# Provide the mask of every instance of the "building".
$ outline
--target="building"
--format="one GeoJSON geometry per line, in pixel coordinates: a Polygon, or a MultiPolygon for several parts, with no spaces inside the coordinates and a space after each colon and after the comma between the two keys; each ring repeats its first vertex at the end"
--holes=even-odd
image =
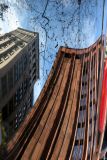
{"type": "Polygon", "coordinates": [[[32,159],[32,160],[45,159],[59,159],[64,160],[69,159],[76,160],[74,159],[83,160],[97,160],[104,157],[107,151],[107,146],[104,146],[104,136],[106,139],[107,132],[105,128],[106,120],[106,112],[107,96],[106,91],[107,83],[107,60],[104,66],[104,40],[101,36],[97,41],[97,42],[88,48],[82,49],[77,49],[61,47],[60,48],[50,73],[46,82],[34,106],[28,114],[15,136],[7,143],[7,155],[5,152],[5,159],[23,159],[27,160],[32,159]]]}
{"type": "Polygon", "coordinates": [[[23,120],[26,114],[33,104],[33,88],[35,83],[39,76],[39,37],[38,33],[29,31],[21,28],[18,28],[18,29],[0,36],[0,111],[2,114],[3,126],[5,126],[5,129],[7,137],[8,138],[13,134],[23,120]]]}

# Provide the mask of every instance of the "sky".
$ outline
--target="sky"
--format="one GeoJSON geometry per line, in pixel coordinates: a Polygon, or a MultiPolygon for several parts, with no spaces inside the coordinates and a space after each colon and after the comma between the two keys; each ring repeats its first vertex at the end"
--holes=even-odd
{"type": "MultiPolygon", "coordinates": [[[[18,27],[20,27],[28,29],[32,31],[39,32],[39,36],[40,66],[40,78],[36,83],[34,87],[34,103],[37,98],[46,80],[51,68],[56,55],[60,46],[67,46],[73,48],[85,48],[89,46],[95,42],[100,36],[102,32],[102,26],[103,4],[103,0],[81,0],[81,5],[79,6],[77,2],[77,0],[0,0],[0,3],[5,2],[9,7],[8,11],[4,14],[4,20],[3,22],[0,18],[0,34],[3,34],[10,31],[15,29],[18,27]]],[[[106,27],[107,21],[106,23],[107,7],[107,0],[105,0],[105,6],[104,11],[105,15],[104,18],[104,27],[103,32],[105,35],[106,31],[106,27]]]]}

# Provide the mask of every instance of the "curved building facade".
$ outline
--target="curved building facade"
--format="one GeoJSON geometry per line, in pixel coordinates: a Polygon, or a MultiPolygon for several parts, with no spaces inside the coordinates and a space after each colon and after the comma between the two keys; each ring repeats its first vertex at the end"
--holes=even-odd
{"type": "Polygon", "coordinates": [[[47,80],[34,106],[29,113],[20,127],[18,131],[14,137],[8,142],[7,147],[7,153],[5,159],[21,159],[25,160],[30,159],[34,160],[43,159],[58,159],[62,160],[69,159],[76,160],[74,159],[83,160],[97,160],[104,156],[106,152],[107,148],[102,148],[103,144],[105,128],[105,120],[100,120],[102,107],[102,94],[105,69],[104,68],[104,40],[101,36],[97,41],[97,42],[88,48],[84,49],[73,49],[69,48],[61,47],[60,48],[52,68],[47,80]],[[102,126],[104,126],[102,131],[101,128],[102,126]],[[101,124],[99,127],[99,122],[101,124]]]}

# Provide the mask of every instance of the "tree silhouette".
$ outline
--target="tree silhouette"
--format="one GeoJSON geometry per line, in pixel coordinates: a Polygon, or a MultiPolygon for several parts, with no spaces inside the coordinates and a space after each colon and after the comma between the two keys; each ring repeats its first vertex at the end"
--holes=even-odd
{"type": "Polygon", "coordinates": [[[8,9],[9,8],[8,5],[4,4],[6,3],[1,3],[0,6],[0,19],[4,20],[4,11],[5,13],[8,9]]]}

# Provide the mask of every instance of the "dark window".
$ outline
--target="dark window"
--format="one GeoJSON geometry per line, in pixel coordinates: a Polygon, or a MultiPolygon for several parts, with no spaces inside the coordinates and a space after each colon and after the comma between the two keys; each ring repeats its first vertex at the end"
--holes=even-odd
{"type": "Polygon", "coordinates": [[[33,74],[34,75],[36,75],[36,69],[34,69],[33,74]]]}
{"type": "Polygon", "coordinates": [[[78,123],[78,128],[81,128],[81,123],[78,123]]]}
{"type": "Polygon", "coordinates": [[[65,58],[71,58],[71,54],[66,53],[65,56],[65,58]]]}
{"type": "Polygon", "coordinates": [[[93,69],[94,65],[93,60],[94,56],[92,56],[91,68],[91,72],[93,69]]]}
{"type": "Polygon", "coordinates": [[[94,53],[95,49],[96,51],[96,46],[92,49],[94,53]]]}
{"type": "Polygon", "coordinates": [[[79,144],[77,143],[80,141],[76,140],[75,141],[75,146],[79,144]]]}
{"type": "Polygon", "coordinates": [[[82,106],[80,106],[80,111],[82,111],[82,106]]]}
{"type": "Polygon", "coordinates": [[[90,90],[90,94],[92,94],[92,90],[90,90]]]}
{"type": "Polygon", "coordinates": [[[75,59],[76,58],[77,59],[81,59],[81,55],[76,55],[75,59]]]}
{"type": "Polygon", "coordinates": [[[13,98],[9,101],[9,116],[14,110],[13,98]]]}
{"type": "Polygon", "coordinates": [[[84,86],[84,81],[82,81],[82,86],[84,86]]]}
{"type": "Polygon", "coordinates": [[[86,54],[85,52],[85,57],[88,57],[89,56],[89,52],[87,52],[86,54]]]}
{"type": "Polygon", "coordinates": [[[86,109],[86,105],[82,106],[80,106],[80,111],[85,110],[86,109]]]}
{"type": "Polygon", "coordinates": [[[87,160],[90,160],[90,155],[88,155],[87,160]]]}
{"type": "Polygon", "coordinates": [[[92,100],[90,103],[90,108],[92,105],[92,100]]]}
{"type": "Polygon", "coordinates": [[[85,124],[85,122],[82,122],[78,123],[78,128],[84,128],[85,124]]]}
{"type": "Polygon", "coordinates": [[[19,100],[23,99],[22,98],[23,92],[23,85],[21,83],[21,85],[18,92],[19,92],[19,100]]]}
{"type": "Polygon", "coordinates": [[[24,79],[24,95],[26,91],[28,86],[28,82],[29,82],[27,78],[25,81],[24,79]]]}
{"type": "Polygon", "coordinates": [[[83,75],[87,74],[86,73],[87,62],[84,63],[83,75]]]}
{"type": "Polygon", "coordinates": [[[96,104],[96,100],[94,98],[93,100],[93,104],[96,104]]]}
{"type": "Polygon", "coordinates": [[[10,129],[10,133],[14,131],[14,121],[13,120],[9,123],[10,127],[9,126],[10,129]]]}
{"type": "Polygon", "coordinates": [[[8,84],[9,92],[13,87],[13,69],[11,69],[8,73],[8,84]]]}
{"type": "Polygon", "coordinates": [[[32,48],[36,47],[35,46],[35,40],[32,45],[32,48]]]}
{"type": "Polygon", "coordinates": [[[8,105],[5,105],[2,110],[2,119],[5,120],[8,116],[8,105]]]}
{"type": "MultiPolygon", "coordinates": [[[[88,71],[88,68],[87,68],[88,64],[87,64],[87,66],[86,66],[86,75],[88,71]]],[[[88,62],[87,62],[88,63],[88,62]]]]}
{"type": "Polygon", "coordinates": [[[81,95],[81,99],[85,98],[84,97],[84,95],[81,95]]]}
{"type": "Polygon", "coordinates": [[[23,58],[23,59],[24,71],[26,69],[27,63],[27,55],[25,54],[23,58]]]}
{"type": "Polygon", "coordinates": [[[91,141],[91,136],[89,136],[89,141],[91,141]]]}
{"type": "Polygon", "coordinates": [[[37,58],[36,57],[36,54],[34,54],[32,58],[33,59],[37,58]]]}
{"type": "Polygon", "coordinates": [[[85,124],[85,122],[82,122],[82,128],[84,128],[85,124]]]}
{"type": "Polygon", "coordinates": [[[80,140],[80,145],[83,145],[83,139],[80,140]]]}
{"type": "Polygon", "coordinates": [[[18,68],[18,64],[17,62],[14,66],[14,81],[16,82],[18,80],[19,76],[18,68]]]}
{"type": "Polygon", "coordinates": [[[36,67],[36,63],[34,63],[33,66],[34,69],[36,67]]]}
{"type": "Polygon", "coordinates": [[[82,98],[86,98],[86,94],[82,94],[81,97],[82,98]]]}
{"type": "Polygon", "coordinates": [[[33,81],[36,80],[36,74],[33,78],[33,81]]]}
{"type": "Polygon", "coordinates": [[[83,110],[86,110],[86,105],[84,105],[83,108],[83,110]]]}
{"type": "Polygon", "coordinates": [[[18,105],[19,101],[19,94],[18,90],[17,90],[14,97],[14,101],[16,106],[18,105]]]}
{"type": "Polygon", "coordinates": [[[94,115],[94,121],[96,121],[96,115],[94,115]]]}
{"type": "Polygon", "coordinates": [[[19,64],[19,78],[20,78],[23,71],[23,63],[22,59],[20,59],[19,64]]]}
{"type": "Polygon", "coordinates": [[[33,48],[32,52],[35,52],[36,50],[37,49],[33,48]]]}
{"type": "Polygon", "coordinates": [[[85,83],[85,87],[87,84],[87,80],[85,83]]]}
{"type": "Polygon", "coordinates": [[[4,97],[7,93],[7,76],[5,74],[5,76],[1,78],[1,83],[2,93],[2,97],[4,97]]]}
{"type": "Polygon", "coordinates": [[[90,125],[92,122],[92,117],[90,120],[90,125]]]}

